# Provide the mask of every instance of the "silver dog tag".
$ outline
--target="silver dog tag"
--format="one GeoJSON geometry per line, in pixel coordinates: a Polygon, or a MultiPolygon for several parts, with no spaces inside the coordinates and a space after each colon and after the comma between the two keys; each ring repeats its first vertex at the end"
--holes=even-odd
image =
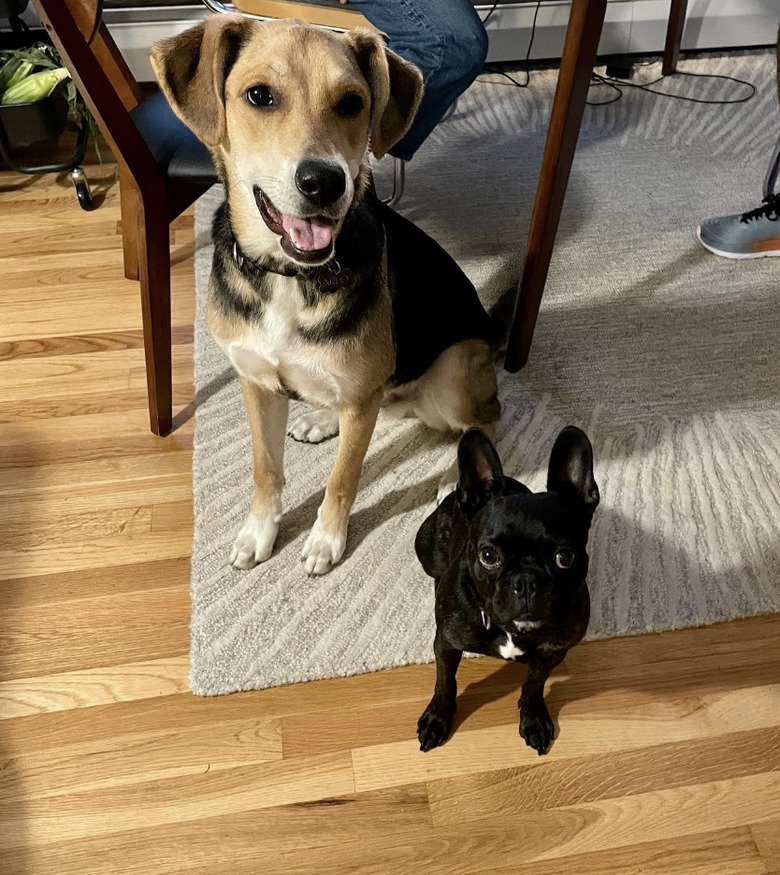
{"type": "Polygon", "coordinates": [[[491,628],[491,620],[484,610],[480,610],[481,618],[484,626],[487,631],[491,628]]]}

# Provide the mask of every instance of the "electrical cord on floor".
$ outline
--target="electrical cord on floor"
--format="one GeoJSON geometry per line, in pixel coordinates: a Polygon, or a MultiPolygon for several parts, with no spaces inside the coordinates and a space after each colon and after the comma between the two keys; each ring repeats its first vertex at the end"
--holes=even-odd
{"type": "Polygon", "coordinates": [[[605,101],[587,101],[588,105],[595,106],[607,105],[620,100],[623,95],[622,88],[627,87],[644,91],[651,94],[699,104],[720,105],[740,104],[750,100],[756,95],[756,88],[751,82],[734,77],[718,74],[695,73],[686,71],[676,70],[673,74],[663,75],[647,83],[642,84],[612,77],[603,76],[594,72],[592,76],[591,86],[600,84],[605,85],[617,92],[617,96],[605,101]],[[698,78],[719,79],[745,86],[750,89],[749,93],[742,96],[728,99],[703,99],[654,89],[650,87],[675,75],[698,78]]]}
{"type": "MultiPolygon", "coordinates": [[[[593,72],[590,87],[603,84],[618,93],[612,99],[601,101],[586,101],[588,106],[602,106],[617,102],[623,95],[622,87],[633,88],[660,96],[699,104],[718,105],[740,104],[750,100],[756,95],[756,88],[751,82],[727,75],[699,73],[676,70],[674,74],[663,75],[647,83],[637,83],[613,77],[606,76],[593,72]],[[750,88],[750,92],[740,97],[718,100],[698,98],[655,89],[651,87],[674,75],[697,78],[720,79],[750,88]]],[[[541,0],[537,0],[529,42],[524,61],[525,81],[519,81],[504,70],[497,69],[491,64],[485,64],[484,72],[501,76],[509,82],[499,82],[488,80],[478,80],[488,84],[527,88],[530,82],[530,57],[534,41],[541,0]]],[[[500,0],[495,0],[482,22],[486,24],[498,7],[500,0]]],[[[647,61],[634,63],[634,67],[647,67],[657,62],[661,56],[657,56],[647,61]]]]}
{"type": "MultiPolygon", "coordinates": [[[[536,8],[534,14],[532,25],[531,33],[524,62],[525,82],[519,82],[509,74],[502,70],[495,69],[489,64],[485,64],[485,72],[502,76],[507,79],[512,86],[522,88],[528,87],[530,80],[530,57],[535,37],[538,15],[542,0],[537,0],[536,8]]],[[[495,0],[487,16],[483,20],[483,24],[486,23],[497,7],[499,0],[495,0]]],[[[506,84],[493,82],[487,84],[506,84]]]]}
{"type": "Polygon", "coordinates": [[[483,25],[486,24],[496,10],[500,0],[495,0],[487,15],[482,21],[483,25]]]}

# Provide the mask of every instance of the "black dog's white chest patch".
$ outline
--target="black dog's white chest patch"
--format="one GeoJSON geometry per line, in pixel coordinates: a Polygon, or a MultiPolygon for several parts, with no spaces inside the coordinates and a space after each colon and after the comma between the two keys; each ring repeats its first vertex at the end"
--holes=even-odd
{"type": "Polygon", "coordinates": [[[502,658],[509,660],[515,660],[524,655],[524,651],[516,645],[511,635],[505,632],[503,642],[498,645],[498,651],[502,658]]]}

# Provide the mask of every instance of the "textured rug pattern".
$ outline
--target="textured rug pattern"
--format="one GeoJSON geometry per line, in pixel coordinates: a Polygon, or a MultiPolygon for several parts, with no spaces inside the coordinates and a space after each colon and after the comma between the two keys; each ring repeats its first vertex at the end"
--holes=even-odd
{"type": "MultiPolygon", "coordinates": [[[[756,206],[765,167],[780,125],[771,53],[683,61],[683,70],[735,75],[755,82],[759,95],[747,104],[724,107],[685,103],[628,90],[620,102],[587,110],[530,363],[519,375],[499,375],[503,414],[496,438],[506,471],[541,489],[554,435],[567,422],[585,427],[593,441],[602,496],[591,539],[592,638],[675,628],[780,610],[780,358],[780,260],[726,261],[704,252],[693,235],[701,218],[756,206]]],[[[228,565],[229,547],[251,504],[251,443],[237,379],[205,328],[204,308],[210,261],[209,224],[222,192],[215,188],[197,204],[196,423],[194,457],[195,534],[192,563],[192,689],[208,695],[361,672],[432,659],[433,588],[413,556],[413,535],[433,504],[437,479],[452,457],[455,444],[415,423],[380,421],[368,454],[343,563],[325,578],[307,579],[298,558],[334,459],[335,441],[309,447],[287,439],[285,514],[273,559],[250,572],[233,572],[228,565]]],[[[536,73],[526,91],[483,80],[475,84],[410,165],[402,211],[433,235],[459,260],[488,305],[519,273],[555,79],[554,73],[536,73]]],[[[735,87],[720,80],[684,79],[663,84],[670,90],[707,98],[725,97],[735,87]]],[[[387,182],[389,167],[378,168],[379,186],[387,182]]]]}

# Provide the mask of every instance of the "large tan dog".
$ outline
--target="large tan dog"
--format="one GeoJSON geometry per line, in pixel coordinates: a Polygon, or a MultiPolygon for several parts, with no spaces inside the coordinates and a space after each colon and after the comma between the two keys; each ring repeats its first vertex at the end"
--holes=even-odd
{"type": "Polygon", "coordinates": [[[368,151],[381,156],[407,132],[422,96],[420,71],[387,49],[379,37],[365,29],[338,35],[293,21],[264,23],[231,16],[215,16],[182,34],[158,43],[151,52],[154,71],[174,111],[211,149],[228,196],[214,224],[215,257],[210,286],[209,323],[213,333],[240,375],[253,438],[255,492],[251,512],[236,540],[230,561],[236,568],[248,568],[270,557],[282,515],[283,453],[290,396],[304,400],[316,408],[293,423],[290,434],[298,440],[316,441],[341,433],[337,457],[317,519],[302,551],[307,574],[324,574],[344,555],[349,517],[375,421],[383,403],[402,415],[416,415],[433,427],[459,431],[476,424],[491,431],[499,411],[488,320],[472,286],[450,258],[421,231],[379,203],[370,189],[368,151]]]}

